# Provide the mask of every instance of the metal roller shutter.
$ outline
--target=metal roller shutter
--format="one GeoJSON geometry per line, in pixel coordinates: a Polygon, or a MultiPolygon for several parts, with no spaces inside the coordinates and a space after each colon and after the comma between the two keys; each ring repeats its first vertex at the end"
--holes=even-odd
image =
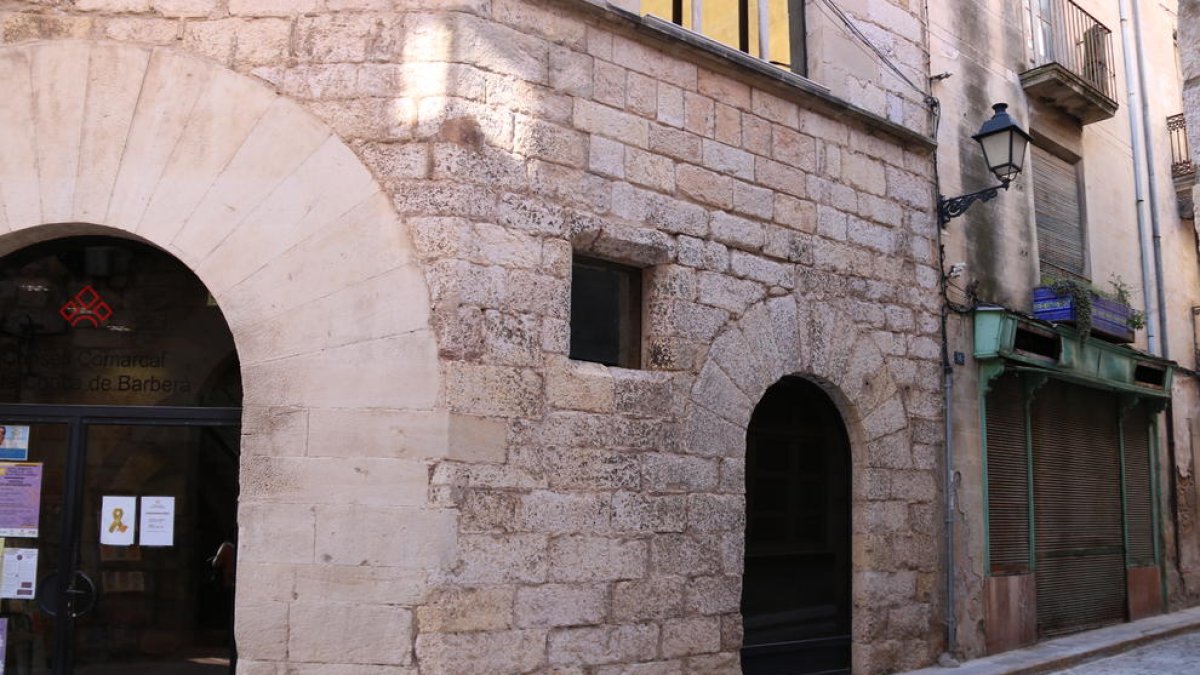
{"type": "Polygon", "coordinates": [[[1038,633],[1043,636],[1072,632],[1125,620],[1126,594],[1117,400],[1108,394],[1051,380],[1036,393],[1031,416],[1033,448],[1035,513],[1037,610],[1038,633]]]}
{"type": "Polygon", "coordinates": [[[1029,502],[1025,420],[1021,380],[1016,374],[1008,374],[992,382],[986,401],[986,433],[990,574],[995,575],[1029,573],[1029,502]]]}
{"type": "Polygon", "coordinates": [[[1124,419],[1124,457],[1126,500],[1126,515],[1128,526],[1128,562],[1130,566],[1147,566],[1155,563],[1150,443],[1149,445],[1150,418],[1144,405],[1136,405],[1124,419]]]}

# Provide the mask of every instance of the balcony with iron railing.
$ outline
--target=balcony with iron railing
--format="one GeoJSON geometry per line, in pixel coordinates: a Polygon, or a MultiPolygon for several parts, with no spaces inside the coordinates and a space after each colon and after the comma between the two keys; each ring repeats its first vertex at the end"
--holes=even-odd
{"type": "Polygon", "coordinates": [[[1172,176],[1177,179],[1193,177],[1195,173],[1195,166],[1191,159],[1185,116],[1181,113],[1167,117],[1167,127],[1170,138],[1171,152],[1171,162],[1172,176]]]}
{"type": "Polygon", "coordinates": [[[1191,156],[1185,114],[1167,116],[1167,129],[1169,136],[1171,152],[1171,171],[1177,198],[1177,204],[1180,217],[1186,219],[1194,218],[1194,210],[1192,189],[1196,182],[1196,168],[1191,156]]]}
{"type": "Polygon", "coordinates": [[[1032,0],[1030,12],[1031,40],[1033,47],[1033,67],[1021,75],[1022,85],[1031,97],[1042,100],[1078,119],[1082,125],[1111,118],[1117,110],[1114,48],[1111,30],[1070,0],[1032,0]]]}

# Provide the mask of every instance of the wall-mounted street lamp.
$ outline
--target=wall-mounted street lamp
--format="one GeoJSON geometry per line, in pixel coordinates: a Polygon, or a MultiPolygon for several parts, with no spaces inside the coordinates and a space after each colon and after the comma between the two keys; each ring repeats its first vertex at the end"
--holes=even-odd
{"type": "Polygon", "coordinates": [[[939,195],[938,206],[939,223],[944,228],[950,220],[962,214],[976,201],[987,201],[996,197],[1001,189],[1006,190],[1011,182],[1021,171],[1030,137],[1007,112],[1007,103],[993,104],[994,116],[983,124],[979,132],[972,137],[981,145],[988,167],[1000,181],[999,185],[965,195],[949,198],[939,195]]]}

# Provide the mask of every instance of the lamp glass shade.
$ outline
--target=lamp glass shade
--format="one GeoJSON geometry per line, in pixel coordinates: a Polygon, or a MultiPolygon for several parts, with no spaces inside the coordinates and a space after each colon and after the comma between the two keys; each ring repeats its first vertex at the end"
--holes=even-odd
{"type": "Polygon", "coordinates": [[[974,137],[981,145],[988,167],[1001,182],[1008,184],[1022,169],[1029,138],[1028,134],[1006,113],[1007,104],[994,104],[995,115],[987,121],[974,137]]]}

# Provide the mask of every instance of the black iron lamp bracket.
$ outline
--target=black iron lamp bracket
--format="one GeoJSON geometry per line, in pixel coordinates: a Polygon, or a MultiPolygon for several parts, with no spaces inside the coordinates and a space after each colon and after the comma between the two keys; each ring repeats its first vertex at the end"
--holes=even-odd
{"type": "Polygon", "coordinates": [[[1012,181],[1004,181],[1000,185],[994,186],[975,192],[950,198],[940,195],[938,201],[938,213],[940,226],[944,229],[950,220],[963,214],[976,202],[985,202],[993,199],[998,196],[1000,190],[1007,190],[1012,181]]]}

